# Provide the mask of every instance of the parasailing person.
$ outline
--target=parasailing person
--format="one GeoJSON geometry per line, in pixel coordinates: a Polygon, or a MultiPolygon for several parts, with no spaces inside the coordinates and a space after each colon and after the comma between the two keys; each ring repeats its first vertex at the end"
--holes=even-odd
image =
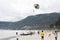
{"type": "Polygon", "coordinates": [[[40,9],[40,5],[37,3],[36,3],[32,6],[34,6],[34,8],[33,12],[41,11],[38,9],[40,9]]]}

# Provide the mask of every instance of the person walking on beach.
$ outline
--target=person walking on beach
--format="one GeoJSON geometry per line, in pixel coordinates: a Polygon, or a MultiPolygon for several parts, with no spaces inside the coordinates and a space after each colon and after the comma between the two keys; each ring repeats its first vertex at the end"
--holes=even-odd
{"type": "Polygon", "coordinates": [[[41,40],[44,40],[44,36],[45,34],[42,29],[41,36],[41,40]]]}
{"type": "Polygon", "coordinates": [[[58,37],[57,31],[55,31],[55,40],[57,40],[57,35],[58,37]]]}

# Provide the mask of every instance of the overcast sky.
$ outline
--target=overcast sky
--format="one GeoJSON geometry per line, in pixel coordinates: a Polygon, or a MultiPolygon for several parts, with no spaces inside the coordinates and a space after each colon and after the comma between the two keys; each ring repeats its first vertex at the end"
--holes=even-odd
{"type": "Polygon", "coordinates": [[[0,0],[0,21],[7,21],[14,22],[22,19],[28,16],[33,15],[45,13],[50,12],[60,12],[60,0],[0,0]],[[36,4],[36,3],[40,5],[40,9],[36,9],[34,8],[34,4],[36,4]]]}

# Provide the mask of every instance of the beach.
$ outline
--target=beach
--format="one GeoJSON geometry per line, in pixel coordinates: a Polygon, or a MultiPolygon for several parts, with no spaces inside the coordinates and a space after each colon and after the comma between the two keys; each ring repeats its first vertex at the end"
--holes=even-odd
{"type": "MultiPolygon", "coordinates": [[[[18,40],[41,40],[41,35],[36,32],[39,30],[0,30],[0,40],[17,40],[18,37],[18,40]],[[25,35],[21,35],[19,34],[25,33],[26,34],[28,32],[32,32],[31,31],[36,33],[32,35],[26,35],[24,36],[25,35]],[[16,35],[16,32],[18,32],[18,35],[16,35]]],[[[44,36],[44,40],[55,40],[55,37],[54,30],[44,30],[45,35],[44,36]],[[52,35],[49,35],[50,34],[52,35]]],[[[58,35],[57,40],[60,40],[60,32],[58,32],[58,35]]],[[[41,30],[38,31],[41,33],[41,30]]]]}

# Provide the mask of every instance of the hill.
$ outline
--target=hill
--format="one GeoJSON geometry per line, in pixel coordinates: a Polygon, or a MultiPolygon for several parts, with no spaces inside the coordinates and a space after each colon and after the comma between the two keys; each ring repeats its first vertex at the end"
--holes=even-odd
{"type": "Polygon", "coordinates": [[[21,29],[42,29],[44,27],[45,28],[49,28],[51,24],[55,24],[55,23],[60,16],[60,13],[53,12],[55,13],[44,14],[40,14],[33,16],[29,16],[26,18],[20,21],[16,22],[0,22],[0,29],[14,29],[12,30],[16,29],[14,30],[18,29],[20,30],[21,29]]]}

